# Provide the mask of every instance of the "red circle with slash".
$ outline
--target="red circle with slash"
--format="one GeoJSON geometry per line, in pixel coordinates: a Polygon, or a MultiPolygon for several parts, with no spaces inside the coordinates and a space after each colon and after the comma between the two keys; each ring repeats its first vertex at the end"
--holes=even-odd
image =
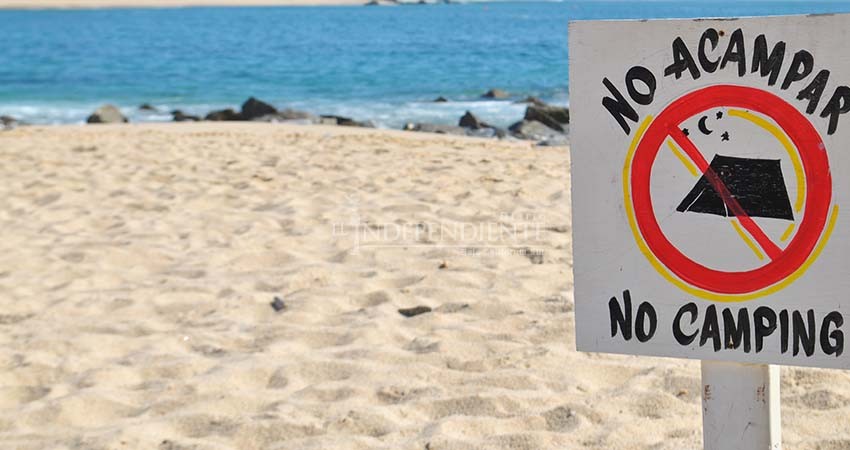
{"type": "Polygon", "coordinates": [[[630,187],[636,223],[649,249],[661,263],[682,280],[694,286],[720,294],[743,294],[758,291],[781,281],[793,273],[804,264],[817,244],[826,225],[831,202],[832,184],[827,154],[821,137],[808,120],[798,110],[776,95],[756,88],[730,85],[717,85],[696,90],[675,100],[658,115],[647,129],[635,151],[631,166],[630,187]],[[717,107],[733,107],[757,112],[772,119],[787,135],[800,155],[807,186],[804,216],[792,241],[783,250],[776,246],[743,210],[719,178],[713,172],[694,145],[678,127],[681,122],[706,110],[717,107]],[[660,227],[654,212],[650,192],[650,183],[652,168],[661,147],[669,136],[689,155],[699,154],[695,162],[742,225],[765,251],[771,260],[767,264],[751,270],[734,272],[711,269],[687,257],[667,239],[660,227]]]}

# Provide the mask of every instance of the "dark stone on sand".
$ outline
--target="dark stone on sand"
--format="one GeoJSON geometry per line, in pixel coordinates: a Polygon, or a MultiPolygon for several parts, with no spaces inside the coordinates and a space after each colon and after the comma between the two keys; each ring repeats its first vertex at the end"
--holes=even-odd
{"type": "Polygon", "coordinates": [[[195,121],[199,121],[200,119],[198,116],[185,114],[182,110],[173,110],[172,115],[173,121],[178,122],[195,121]]]}
{"type": "Polygon", "coordinates": [[[107,104],[100,107],[92,114],[87,119],[87,123],[91,124],[124,123],[128,122],[128,119],[122,114],[118,108],[112,105],[107,104]]]}
{"type": "Polygon", "coordinates": [[[241,115],[232,109],[228,108],[226,109],[213,111],[209,113],[205,116],[204,120],[211,121],[233,121],[242,120],[241,115]]]}
{"type": "Polygon", "coordinates": [[[277,109],[269,104],[257,99],[253,97],[251,97],[243,103],[241,107],[241,111],[240,115],[243,120],[252,120],[277,113],[277,109]]]}
{"type": "Polygon", "coordinates": [[[440,96],[433,100],[433,102],[438,103],[444,103],[449,101],[448,99],[442,96],[440,96]]]}
{"type": "Polygon", "coordinates": [[[498,99],[504,99],[509,97],[509,95],[506,91],[499,89],[491,89],[481,96],[483,98],[498,99]]]}
{"type": "Polygon", "coordinates": [[[522,139],[534,140],[539,141],[544,140],[561,135],[561,133],[537,121],[522,120],[522,121],[515,123],[509,127],[510,132],[516,137],[522,139]]]}
{"type": "Polygon", "coordinates": [[[152,105],[148,103],[142,103],[144,104],[140,105],[138,109],[141,111],[157,112],[158,110],[157,108],[152,105]]]}
{"type": "Polygon", "coordinates": [[[458,126],[424,123],[407,123],[402,130],[408,131],[425,132],[441,134],[461,135],[465,136],[468,132],[465,128],[458,126]]]}
{"type": "Polygon", "coordinates": [[[0,118],[0,129],[11,129],[15,127],[19,124],[19,121],[13,117],[5,115],[1,115],[0,118]]]}
{"type": "Polygon", "coordinates": [[[273,308],[275,312],[279,312],[285,309],[287,307],[286,306],[283,300],[279,297],[275,296],[272,302],[270,302],[271,307],[273,308]]]}
{"type": "Polygon", "coordinates": [[[406,317],[412,317],[426,313],[432,312],[432,308],[425,306],[418,306],[410,308],[402,308],[397,311],[402,315],[406,317]]]}
{"type": "Polygon", "coordinates": [[[459,121],[459,126],[462,127],[474,129],[491,128],[491,127],[482,121],[468,110],[459,121]]]}
{"type": "Polygon", "coordinates": [[[542,250],[536,250],[528,248],[521,249],[521,253],[528,258],[531,263],[536,265],[543,264],[544,260],[544,255],[542,250]]]}
{"type": "Polygon", "coordinates": [[[526,110],[524,120],[537,121],[557,131],[566,131],[562,125],[568,124],[570,120],[569,109],[564,107],[552,106],[545,106],[529,105],[526,110]]]}

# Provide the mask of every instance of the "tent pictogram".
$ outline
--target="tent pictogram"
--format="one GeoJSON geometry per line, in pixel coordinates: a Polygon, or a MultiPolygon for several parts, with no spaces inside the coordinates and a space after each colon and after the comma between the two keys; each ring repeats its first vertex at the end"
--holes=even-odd
{"type": "MultiPolygon", "coordinates": [[[[794,220],[791,204],[778,159],[760,159],[715,155],[707,170],[713,171],[749,217],[758,217],[794,220]]],[[[676,211],[711,214],[727,217],[736,216],[734,208],[730,208],[711,183],[708,175],[704,174],[678,206],[676,211]]]]}

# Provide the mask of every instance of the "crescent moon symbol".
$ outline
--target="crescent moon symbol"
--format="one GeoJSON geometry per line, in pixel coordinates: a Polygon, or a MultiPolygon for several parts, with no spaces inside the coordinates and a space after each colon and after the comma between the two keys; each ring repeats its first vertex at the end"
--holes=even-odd
{"type": "Polygon", "coordinates": [[[699,119],[698,126],[699,130],[704,134],[707,135],[711,134],[714,130],[709,130],[706,126],[706,122],[707,116],[703,116],[699,119]]]}

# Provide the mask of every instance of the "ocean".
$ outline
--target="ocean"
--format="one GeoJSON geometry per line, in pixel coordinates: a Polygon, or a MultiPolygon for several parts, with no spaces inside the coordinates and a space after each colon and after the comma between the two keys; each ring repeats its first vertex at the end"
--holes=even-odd
{"type": "Polygon", "coordinates": [[[373,121],[382,127],[400,127],[406,121],[454,123],[466,109],[501,127],[521,118],[525,106],[510,100],[481,100],[480,95],[493,87],[507,90],[516,98],[532,95],[557,104],[568,104],[567,22],[571,20],[600,19],[743,16],[811,13],[850,12],[850,2],[822,1],[685,1],[594,1],[471,3],[385,7],[269,7],[0,11],[0,27],[4,38],[0,53],[0,113],[32,123],[82,123],[90,112],[103,103],[115,103],[134,121],[168,121],[172,108],[199,115],[216,108],[235,107],[251,95],[278,106],[373,121]],[[137,107],[144,102],[156,106],[162,113],[140,112],[137,107]],[[450,99],[449,103],[433,103],[438,95],[450,99]]]}

